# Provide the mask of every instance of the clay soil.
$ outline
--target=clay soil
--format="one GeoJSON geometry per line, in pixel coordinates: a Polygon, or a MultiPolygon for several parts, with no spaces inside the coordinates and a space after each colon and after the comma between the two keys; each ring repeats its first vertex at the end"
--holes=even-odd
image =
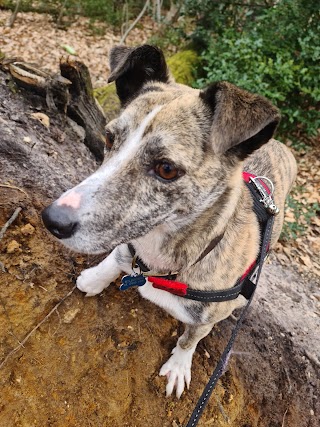
{"type": "MultiPolygon", "coordinates": [[[[116,283],[97,297],[87,298],[74,287],[76,276],[85,268],[98,262],[98,258],[91,258],[71,253],[48,235],[40,219],[41,209],[60,194],[91,173],[98,165],[76,134],[76,125],[42,109],[51,118],[49,129],[30,117],[29,111],[40,111],[25,98],[25,94],[7,91],[6,75],[0,74],[0,229],[19,206],[21,211],[0,242],[0,427],[143,427],[177,427],[185,425],[227,341],[235,321],[231,317],[218,324],[209,336],[200,343],[194,357],[191,386],[178,401],[175,397],[165,398],[165,380],[158,373],[182,331],[182,326],[163,311],[140,297],[134,289],[121,293],[116,283]]],[[[319,284],[314,274],[301,276],[288,265],[280,265],[274,256],[265,267],[256,297],[237,339],[227,370],[220,381],[198,426],[271,427],[315,427],[319,425],[320,411],[318,394],[320,389],[319,360],[320,297],[319,284]]]]}
{"type": "MultiPolygon", "coordinates": [[[[164,397],[165,380],[157,375],[161,365],[168,357],[182,326],[154,305],[142,299],[134,289],[122,294],[115,284],[95,298],[85,298],[81,292],[73,289],[75,277],[85,267],[95,261],[71,254],[48,236],[39,218],[39,212],[44,198],[40,197],[35,201],[15,189],[1,189],[1,225],[19,205],[22,212],[3,238],[1,261],[3,265],[1,276],[0,336],[1,380],[0,426],[6,427],[53,426],[57,427],[116,426],[184,426],[225,345],[234,322],[231,318],[218,324],[210,336],[201,342],[194,357],[192,386],[180,400],[164,397]],[[34,330],[25,344],[19,344],[34,330]],[[53,308],[68,295],[58,308],[53,308]]],[[[320,323],[315,301],[319,296],[314,286],[302,280],[288,268],[275,264],[266,266],[257,297],[237,340],[227,372],[222,378],[199,425],[244,427],[265,426],[316,427],[319,410],[317,394],[319,387],[318,336],[320,323]]]]}

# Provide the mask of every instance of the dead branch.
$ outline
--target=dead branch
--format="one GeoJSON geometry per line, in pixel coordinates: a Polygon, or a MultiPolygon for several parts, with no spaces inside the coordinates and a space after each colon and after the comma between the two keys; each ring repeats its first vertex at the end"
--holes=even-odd
{"type": "Polygon", "coordinates": [[[52,309],[44,318],[44,319],[35,326],[26,336],[19,344],[17,347],[16,347],[11,351],[9,353],[3,360],[0,365],[0,369],[4,366],[10,357],[14,354],[22,347],[24,347],[25,344],[37,329],[42,326],[42,324],[46,322],[46,321],[58,308],[74,291],[76,288],[76,284],[72,289],[72,290],[67,293],[52,309]]]}
{"type": "Polygon", "coordinates": [[[18,207],[14,212],[7,222],[4,225],[1,229],[0,232],[0,241],[1,241],[5,233],[9,227],[15,220],[19,214],[22,209],[21,207],[18,207]]]}
{"type": "Polygon", "coordinates": [[[149,6],[150,0],[147,0],[143,8],[135,20],[126,31],[124,35],[122,37],[120,41],[120,44],[124,44],[127,37],[130,32],[136,25],[142,17],[146,11],[149,6]]]}
{"type": "Polygon", "coordinates": [[[7,26],[11,28],[12,28],[16,19],[19,9],[21,2],[21,0],[17,0],[15,9],[11,16],[10,17],[7,26]]]}
{"type": "Polygon", "coordinates": [[[60,64],[61,75],[49,73],[40,69],[36,66],[23,62],[14,62],[9,64],[9,71],[16,84],[44,99],[49,110],[54,111],[59,111],[70,118],[83,128],[85,132],[84,143],[95,157],[98,162],[102,162],[104,153],[104,146],[105,142],[104,129],[106,123],[106,119],[101,109],[98,105],[94,97],[91,79],[88,68],[81,62],[62,58],[60,64]]]}

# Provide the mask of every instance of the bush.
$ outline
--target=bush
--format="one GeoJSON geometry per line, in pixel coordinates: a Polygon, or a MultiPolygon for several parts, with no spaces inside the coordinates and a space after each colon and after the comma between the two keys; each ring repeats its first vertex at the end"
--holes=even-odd
{"type": "Polygon", "coordinates": [[[320,75],[319,71],[320,49],[320,26],[319,11],[316,3],[305,0],[281,0],[271,7],[256,7],[249,5],[239,6],[232,2],[217,4],[208,0],[202,1],[188,0],[185,13],[198,13],[198,20],[192,37],[195,44],[200,51],[203,67],[194,85],[201,87],[217,80],[227,80],[251,91],[264,95],[280,108],[283,118],[279,131],[284,135],[292,137],[304,134],[311,136],[316,135],[320,125],[320,119],[317,109],[320,99],[320,75]]]}

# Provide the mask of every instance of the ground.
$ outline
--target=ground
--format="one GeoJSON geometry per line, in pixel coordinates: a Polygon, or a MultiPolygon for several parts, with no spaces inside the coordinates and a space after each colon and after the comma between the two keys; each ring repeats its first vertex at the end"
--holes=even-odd
{"type": "MultiPolygon", "coordinates": [[[[85,427],[89,426],[174,427],[185,425],[229,337],[234,320],[230,318],[216,325],[212,333],[200,343],[194,357],[191,387],[180,399],[164,397],[165,379],[158,376],[159,369],[170,353],[183,327],[163,311],[140,297],[134,289],[121,293],[115,284],[98,296],[88,299],[74,287],[75,279],[82,270],[99,260],[70,253],[46,232],[40,218],[41,209],[66,189],[77,183],[97,167],[96,162],[77,136],[77,128],[57,115],[49,114],[51,126],[47,128],[28,114],[39,109],[39,104],[30,104],[18,93],[7,91],[5,75],[0,74],[0,229],[19,206],[22,210],[0,239],[0,427],[85,427]]],[[[219,383],[198,426],[271,427],[317,427],[320,413],[318,392],[320,388],[319,361],[320,294],[317,270],[319,242],[315,217],[307,234],[294,242],[281,245],[265,267],[256,297],[237,339],[227,371],[219,383]]],[[[306,187],[307,200],[314,196],[319,182],[319,159],[307,151],[301,154],[298,184],[306,187]],[[310,171],[314,167],[313,181],[309,181],[310,171]]],[[[0,33],[12,47],[12,55],[18,55],[16,31],[6,32],[1,28],[0,33]]],[[[95,82],[102,82],[92,55],[91,61],[95,82]]],[[[34,33],[40,26],[39,16],[31,14],[34,33]]],[[[78,49],[69,33],[63,32],[66,39],[78,49]]],[[[38,52],[32,60],[38,62],[41,45],[37,45],[38,52]]],[[[51,39],[55,39],[57,30],[52,29],[51,39]]]]}
{"type": "MultiPolygon", "coordinates": [[[[191,387],[180,400],[164,397],[165,379],[157,376],[161,365],[168,357],[183,327],[159,308],[144,300],[133,290],[122,293],[114,285],[95,298],[85,298],[83,294],[74,288],[75,277],[89,263],[84,257],[72,255],[47,234],[39,218],[37,210],[24,194],[14,188],[1,191],[1,223],[5,222],[17,205],[22,207],[22,213],[6,233],[2,243],[1,260],[5,269],[1,276],[0,336],[1,347],[1,390],[0,425],[10,427],[41,426],[69,427],[102,426],[143,426],[147,424],[155,427],[184,426],[215,365],[230,333],[234,321],[230,319],[221,322],[208,337],[201,342],[195,355],[191,387]],[[34,331],[23,345],[18,343],[34,331]],[[70,295],[56,308],[65,295],[70,295]]],[[[319,389],[318,331],[320,326],[319,309],[320,294],[315,285],[303,280],[291,270],[274,263],[266,266],[256,298],[234,347],[228,370],[222,378],[199,425],[246,427],[265,426],[316,427],[319,408],[317,393],[319,389]]]]}

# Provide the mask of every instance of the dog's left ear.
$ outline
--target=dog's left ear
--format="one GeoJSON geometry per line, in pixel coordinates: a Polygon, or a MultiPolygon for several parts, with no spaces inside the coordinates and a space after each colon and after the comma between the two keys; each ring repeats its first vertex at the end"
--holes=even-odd
{"type": "Polygon", "coordinates": [[[123,46],[117,46],[112,49],[110,55],[110,64],[111,74],[107,82],[116,82],[117,93],[123,106],[132,100],[144,84],[149,81],[169,82],[169,75],[167,65],[162,51],[156,47],[149,45],[144,45],[136,48],[131,48],[123,46]]]}
{"type": "Polygon", "coordinates": [[[277,108],[272,105],[268,100],[261,96],[250,93],[230,83],[222,81],[213,84],[205,90],[200,92],[200,97],[209,108],[212,118],[211,140],[215,152],[233,154],[242,160],[244,159],[254,151],[270,140],[280,120],[280,114],[277,108]]]}

